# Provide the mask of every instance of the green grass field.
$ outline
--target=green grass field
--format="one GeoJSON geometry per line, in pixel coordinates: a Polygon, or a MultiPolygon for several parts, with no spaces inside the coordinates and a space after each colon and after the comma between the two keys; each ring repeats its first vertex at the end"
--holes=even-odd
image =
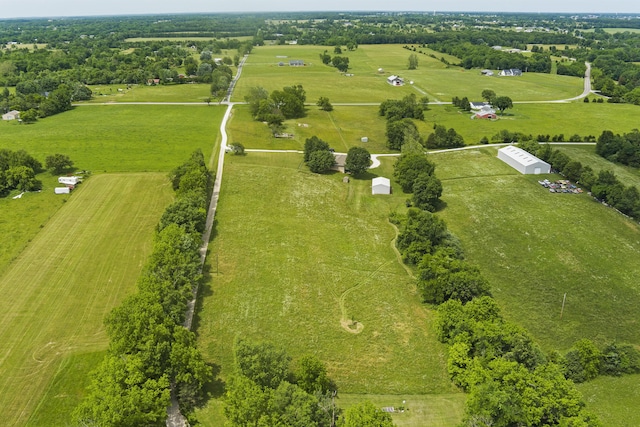
{"type": "MultiPolygon", "coordinates": [[[[0,412],[4,425],[25,425],[38,407],[53,408],[32,425],[64,425],[68,419],[68,408],[76,404],[77,393],[50,393],[51,385],[64,380],[56,375],[64,371],[76,379],[70,357],[81,357],[106,349],[107,342],[102,322],[105,315],[134,289],[134,284],[151,249],[153,228],[173,195],[164,173],[149,174],[122,174],[96,175],[80,186],[64,205],[44,226],[15,260],[0,276],[0,309],[4,315],[0,319],[0,342],[4,343],[0,357],[0,412]]],[[[84,375],[90,368],[80,363],[78,369],[84,375]]]]}
{"type": "Polygon", "coordinates": [[[621,377],[600,377],[592,381],[578,385],[578,389],[583,395],[588,408],[593,412],[597,414],[605,426],[626,427],[635,427],[640,425],[640,412],[638,409],[640,401],[640,388],[637,386],[640,381],[640,375],[630,375],[621,377]]]}
{"type": "Polygon", "coordinates": [[[149,86],[147,85],[134,85],[118,84],[116,85],[99,85],[89,86],[93,93],[93,98],[85,103],[127,102],[188,102],[205,103],[205,99],[210,97],[210,84],[184,84],[162,85],[149,86]]]}
{"type": "MultiPolygon", "coordinates": [[[[433,155],[438,175],[443,181],[446,208],[441,214],[451,229],[462,241],[469,259],[479,266],[492,285],[493,292],[506,317],[525,327],[546,350],[567,350],[577,339],[590,338],[600,345],[614,340],[640,345],[640,294],[636,278],[639,274],[640,230],[638,224],[595,202],[587,195],[562,195],[550,193],[537,184],[538,177],[521,175],[497,159],[495,147],[476,150],[433,155]],[[559,318],[564,293],[568,295],[563,318],[559,318]]],[[[595,168],[612,165],[602,160],[595,168]]],[[[640,182],[637,178],[627,184],[640,182]]]]}
{"type": "MultiPolygon", "coordinates": [[[[400,193],[387,197],[371,197],[369,179],[342,182],[342,174],[318,175],[308,173],[301,164],[302,155],[249,153],[246,157],[228,157],[218,213],[217,235],[210,245],[209,261],[212,280],[204,288],[196,323],[200,346],[208,359],[222,367],[222,380],[233,370],[232,346],[235,339],[266,340],[283,346],[295,360],[306,353],[314,353],[327,364],[329,373],[343,393],[392,394],[426,394],[455,392],[446,375],[444,347],[436,341],[432,327],[433,313],[419,302],[415,287],[393,251],[392,242],[395,232],[386,220],[390,211],[404,207],[405,196],[400,193]]],[[[219,401],[212,401],[198,417],[202,420],[214,420],[220,410],[219,401]]]]}
{"type": "MultiPolygon", "coordinates": [[[[400,98],[411,93],[421,96],[426,95],[433,100],[449,101],[455,96],[479,99],[483,89],[491,89],[501,95],[509,96],[514,100],[544,100],[568,98],[580,94],[583,88],[582,79],[570,77],[545,74],[528,73],[520,78],[483,77],[478,70],[464,70],[458,67],[448,67],[438,59],[419,54],[419,66],[417,70],[407,70],[408,57],[412,52],[399,45],[365,45],[352,52],[344,51],[342,55],[349,57],[351,77],[344,76],[332,67],[322,64],[319,55],[326,49],[333,56],[333,48],[317,46],[265,46],[254,49],[243,70],[243,74],[232,99],[240,102],[251,87],[261,86],[270,91],[294,84],[302,84],[306,91],[308,101],[314,102],[321,96],[326,96],[333,102],[380,102],[389,98],[400,98]],[[414,85],[408,84],[402,87],[392,87],[386,83],[386,77],[391,74],[400,75],[408,81],[414,81],[414,85]],[[288,67],[289,59],[301,59],[305,61],[306,67],[288,67]],[[285,66],[278,66],[281,61],[285,66]]],[[[435,52],[437,58],[446,56],[435,52]]],[[[453,58],[448,58],[453,62],[459,62],[453,58]]]]}
{"type": "Polygon", "coordinates": [[[149,105],[115,105],[111,106],[88,106],[76,107],[71,111],[47,118],[30,125],[21,125],[17,123],[0,123],[0,147],[13,150],[24,149],[43,163],[47,154],[62,153],[69,155],[77,168],[99,172],[113,172],[168,171],[174,168],[180,160],[185,158],[196,149],[201,149],[207,159],[219,134],[219,124],[225,111],[223,107],[213,106],[149,105]]]}

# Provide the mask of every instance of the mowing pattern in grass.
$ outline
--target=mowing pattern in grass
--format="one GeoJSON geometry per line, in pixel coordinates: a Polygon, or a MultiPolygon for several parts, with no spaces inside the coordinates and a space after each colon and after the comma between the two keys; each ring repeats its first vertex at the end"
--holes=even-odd
{"type": "Polygon", "coordinates": [[[40,121],[32,125],[24,125],[0,123],[3,127],[0,137],[0,148],[23,149],[42,161],[48,155],[59,152],[69,155],[78,168],[100,172],[104,171],[115,172],[168,171],[175,167],[175,159],[184,158],[197,149],[201,149],[207,159],[218,134],[219,124],[224,114],[224,108],[213,106],[202,106],[114,105],[110,106],[84,106],[40,121]]]}
{"type": "Polygon", "coordinates": [[[629,375],[621,377],[599,377],[592,381],[578,385],[577,387],[583,395],[588,408],[592,411],[597,414],[604,426],[629,427],[637,427],[640,423],[640,387],[637,386],[640,382],[640,375],[629,375]]]}
{"type": "MultiPolygon", "coordinates": [[[[0,356],[0,417],[5,425],[23,425],[29,419],[66,356],[103,350],[106,346],[106,337],[102,324],[105,314],[131,292],[152,244],[152,231],[162,211],[171,199],[170,187],[164,174],[97,175],[86,181],[0,277],[0,311],[4,314],[0,319],[0,341],[2,345],[0,356]]],[[[50,425],[64,425],[69,414],[59,414],[60,419],[50,421],[50,425]]],[[[67,397],[47,395],[48,399],[63,402],[67,397]]]]}
{"type": "Polygon", "coordinates": [[[97,85],[89,86],[93,93],[93,98],[86,103],[123,102],[199,102],[204,104],[204,100],[210,96],[210,84],[186,84],[164,85],[151,86],[143,85],[132,85],[120,84],[118,85],[97,85]]]}
{"type": "Polygon", "coordinates": [[[443,200],[448,204],[442,215],[452,231],[462,240],[469,259],[478,264],[492,286],[492,290],[506,317],[527,328],[545,349],[567,350],[579,338],[590,338],[600,345],[613,340],[640,344],[640,294],[637,281],[640,270],[637,260],[640,252],[640,227],[616,212],[595,202],[587,195],[561,195],[549,193],[536,183],[540,177],[520,175],[495,158],[497,152],[493,147],[480,150],[432,155],[444,187],[443,200]],[[564,317],[560,320],[560,309],[565,291],[567,295],[564,317]]]}
{"type": "Polygon", "coordinates": [[[317,354],[328,366],[329,373],[343,392],[379,393],[433,393],[453,391],[445,372],[445,349],[434,339],[432,327],[433,314],[420,303],[410,279],[397,261],[391,246],[395,233],[386,220],[390,210],[402,205],[405,197],[374,198],[370,196],[370,180],[353,180],[348,184],[342,183],[342,175],[316,175],[297,169],[302,162],[302,156],[289,154],[269,155],[251,153],[245,157],[228,157],[218,213],[218,235],[210,245],[213,283],[205,287],[202,307],[197,325],[201,347],[210,360],[221,365],[223,378],[229,373],[233,363],[232,348],[234,339],[266,340],[282,346],[295,358],[307,353],[317,354]],[[344,305],[346,316],[362,325],[360,333],[345,332],[341,324],[341,300],[344,305]]]}

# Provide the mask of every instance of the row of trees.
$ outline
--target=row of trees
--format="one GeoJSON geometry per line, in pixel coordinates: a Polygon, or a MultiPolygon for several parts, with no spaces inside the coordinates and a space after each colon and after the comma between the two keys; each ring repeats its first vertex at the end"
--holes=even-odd
{"type": "MultiPolygon", "coordinates": [[[[349,57],[336,55],[332,57],[328,53],[326,49],[324,52],[320,54],[320,58],[323,64],[332,66],[336,68],[341,72],[347,72],[349,67],[349,57]]],[[[337,53],[341,53],[341,50],[334,52],[337,53]]]]}
{"type": "MultiPolygon", "coordinates": [[[[334,153],[327,142],[322,140],[315,135],[310,138],[306,139],[304,149],[304,161],[312,172],[317,173],[323,173],[332,169],[336,162],[334,153]]],[[[345,171],[355,175],[359,175],[365,172],[369,167],[371,163],[371,157],[369,152],[365,148],[356,146],[349,149],[345,160],[345,171]]]]}
{"type": "Polygon", "coordinates": [[[619,163],[640,169],[640,132],[636,129],[631,132],[622,135],[614,134],[610,131],[603,131],[598,140],[596,146],[596,153],[610,161],[619,163]]]}
{"type": "Polygon", "coordinates": [[[442,185],[439,179],[435,175],[435,166],[422,152],[421,146],[416,151],[410,151],[406,150],[397,160],[394,167],[394,178],[401,186],[404,193],[412,193],[412,197],[406,204],[431,212],[436,211],[439,207],[440,203],[439,199],[442,193],[442,185]]]}
{"type": "Polygon", "coordinates": [[[420,120],[424,120],[424,112],[428,107],[428,97],[423,97],[419,101],[414,93],[406,96],[401,100],[386,100],[381,103],[379,109],[379,115],[384,116],[387,120],[386,128],[387,146],[391,149],[400,150],[405,143],[422,145],[422,141],[413,119],[420,120]]]}
{"type": "Polygon", "coordinates": [[[190,160],[172,172],[171,179],[177,199],[165,212],[158,226],[151,256],[137,283],[138,292],[128,298],[107,316],[105,323],[110,342],[106,357],[92,374],[88,393],[74,412],[74,419],[81,425],[165,425],[172,389],[178,399],[182,413],[188,416],[202,400],[204,386],[212,380],[212,369],[206,363],[197,349],[195,335],[183,326],[187,305],[201,278],[200,244],[211,180],[202,153],[198,151],[191,156],[190,160]]]}

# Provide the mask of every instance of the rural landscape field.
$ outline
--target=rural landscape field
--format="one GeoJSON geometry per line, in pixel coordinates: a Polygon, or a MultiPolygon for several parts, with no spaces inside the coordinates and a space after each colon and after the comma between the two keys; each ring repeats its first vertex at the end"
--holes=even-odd
{"type": "Polygon", "coordinates": [[[639,89],[633,88],[632,51],[626,61],[588,54],[601,45],[638,40],[638,28],[621,28],[615,17],[604,17],[590,32],[563,18],[545,17],[564,31],[515,31],[522,16],[504,16],[504,23],[474,29],[470,18],[417,16],[405,20],[357,15],[312,19],[294,14],[289,18],[193,15],[165,20],[139,16],[139,30],[115,19],[109,35],[90,18],[73,23],[60,22],[60,33],[78,40],[67,44],[36,19],[21,31],[42,43],[21,43],[13,20],[0,33],[0,78],[3,115],[20,107],[21,119],[0,121],[0,305],[0,411],[3,426],[105,425],[188,425],[171,417],[204,426],[382,426],[441,427],[505,425],[640,426],[640,285],[640,222],[639,89]],[[566,179],[569,168],[540,175],[523,175],[497,157],[504,144],[521,146],[593,170],[591,191],[551,192],[539,183],[566,179]],[[415,188],[407,192],[398,165],[413,155],[428,163],[441,188],[432,207],[419,211],[445,229],[443,241],[402,245],[419,206],[415,188]],[[184,265],[171,272],[196,294],[193,311],[174,313],[185,295],[171,296],[140,314],[126,312],[137,294],[163,296],[166,288],[151,289],[156,280],[169,288],[155,252],[161,246],[172,260],[188,259],[183,250],[203,237],[201,273],[191,276],[184,265]],[[426,272],[443,256],[488,290],[435,303],[425,294],[426,272]],[[373,160],[363,171],[314,170],[313,140],[326,141],[330,159],[362,148],[373,160]],[[113,312],[167,339],[143,338],[126,350],[113,336],[119,332],[113,312]],[[567,392],[563,402],[527,400],[527,382],[567,392]],[[491,55],[547,70],[502,77],[491,55]],[[447,315],[487,303],[447,341],[447,315]],[[160,312],[194,332],[193,338],[175,338],[175,329],[146,314],[160,312]],[[455,102],[463,97],[468,102],[491,101],[494,119],[479,119],[477,112],[455,102]],[[31,156],[41,164],[25,186],[14,162],[31,156]],[[82,182],[66,194],[54,194],[64,175],[82,175],[82,182]],[[404,114],[399,146],[392,143],[391,114],[404,114]],[[373,178],[390,178],[390,194],[372,194],[373,178]],[[49,155],[66,154],[73,162],[57,174],[49,155]],[[606,130],[617,136],[616,154],[604,157],[606,130]],[[87,95],[55,109],[54,99],[70,93],[87,95]],[[82,67],[60,65],[78,53],[88,56],[82,67]],[[174,366],[200,360],[204,363],[182,375],[174,366]],[[420,118],[407,113],[402,102],[419,104],[420,118]],[[432,142],[439,129],[459,142],[432,142]],[[183,227],[171,250],[163,237],[183,227]],[[301,112],[284,114],[302,92],[301,112]],[[209,169],[208,179],[190,175],[193,166],[209,169]],[[43,95],[29,87],[47,87],[57,78],[59,86],[43,95]],[[597,186],[613,175],[617,193],[597,186]],[[39,54],[53,73],[35,72],[39,54]],[[207,200],[183,189],[204,185],[207,200]],[[107,402],[91,418],[90,399],[107,402]],[[622,78],[612,80],[607,61],[614,61],[622,78]],[[636,197],[630,206],[615,206],[623,196],[636,197]],[[348,58],[346,70],[340,70],[335,57],[348,58]],[[166,364],[173,367],[159,377],[154,370],[166,364]],[[384,28],[380,39],[372,40],[374,28],[384,28]],[[75,32],[94,30],[95,40],[75,32]],[[423,250],[417,262],[407,250],[423,250]],[[176,205],[193,216],[180,218],[176,205]],[[401,76],[401,84],[389,84],[391,76],[401,76]],[[484,317],[502,322],[487,327],[484,317]],[[304,388],[310,374],[315,385],[304,388]],[[187,342],[192,348],[172,351],[187,342]],[[101,388],[113,401],[99,397],[101,388]]]}

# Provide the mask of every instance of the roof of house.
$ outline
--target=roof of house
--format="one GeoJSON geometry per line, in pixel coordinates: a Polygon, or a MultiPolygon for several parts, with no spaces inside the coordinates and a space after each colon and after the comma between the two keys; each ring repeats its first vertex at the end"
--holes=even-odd
{"type": "Polygon", "coordinates": [[[481,109],[489,105],[487,102],[470,102],[470,107],[473,109],[481,109]]]}

